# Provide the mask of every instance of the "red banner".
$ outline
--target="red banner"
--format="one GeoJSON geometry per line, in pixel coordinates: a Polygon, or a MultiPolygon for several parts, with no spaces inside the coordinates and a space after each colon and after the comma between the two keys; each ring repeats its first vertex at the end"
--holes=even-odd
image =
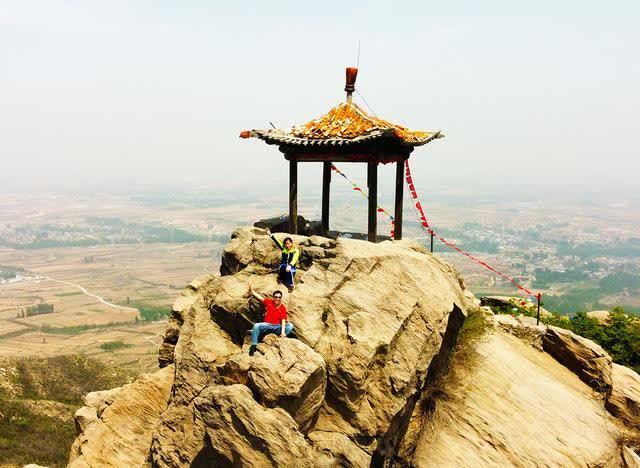
{"type": "Polygon", "coordinates": [[[504,279],[510,282],[520,290],[540,299],[541,294],[535,294],[528,289],[518,283],[512,278],[502,273],[483,261],[464,251],[453,243],[435,233],[430,227],[414,186],[408,162],[406,159],[405,164],[405,178],[409,188],[415,210],[420,223],[424,230],[430,235],[434,236],[446,245],[464,255],[476,263],[488,269],[504,279]]]}

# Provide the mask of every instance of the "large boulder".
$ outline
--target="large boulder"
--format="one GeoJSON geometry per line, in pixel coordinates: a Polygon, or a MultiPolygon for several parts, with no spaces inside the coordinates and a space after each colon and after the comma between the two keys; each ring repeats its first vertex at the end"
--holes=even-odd
{"type": "Polygon", "coordinates": [[[323,357],[298,340],[286,338],[281,339],[272,334],[265,337],[264,342],[258,345],[257,353],[253,357],[243,354],[231,357],[220,371],[223,381],[228,384],[233,382],[248,385],[258,396],[258,401],[267,407],[279,407],[284,409],[294,418],[303,432],[307,429],[324,401],[326,386],[326,367],[323,357]]]}
{"type": "Polygon", "coordinates": [[[199,455],[195,458],[207,459],[207,466],[304,467],[316,466],[313,460],[311,447],[299,431],[296,423],[288,413],[280,408],[266,408],[255,401],[251,392],[246,386],[237,384],[228,386],[214,385],[206,388],[195,400],[195,408],[204,422],[207,436],[202,451],[205,455],[199,455]]]}
{"type": "Polygon", "coordinates": [[[315,431],[308,434],[308,438],[313,448],[322,457],[327,459],[327,465],[334,467],[354,468],[367,467],[370,465],[371,457],[366,451],[361,448],[346,435],[339,432],[315,431]]]}
{"type": "Polygon", "coordinates": [[[439,390],[445,395],[439,398],[431,411],[420,408],[416,410],[414,433],[418,434],[416,442],[404,453],[406,463],[397,466],[475,466],[619,466],[619,443],[625,434],[625,429],[614,417],[604,411],[601,400],[593,397],[593,390],[568,369],[546,353],[536,350],[528,343],[498,328],[478,345],[474,352],[466,354],[464,362],[457,362],[457,366],[439,390]]]}
{"type": "Polygon", "coordinates": [[[612,369],[612,389],[607,399],[605,406],[609,412],[623,420],[629,425],[634,427],[640,429],[640,375],[631,369],[614,363],[612,369]]]}
{"type": "Polygon", "coordinates": [[[211,276],[205,276],[190,283],[182,297],[189,298],[174,306],[174,312],[169,320],[168,329],[176,327],[178,335],[177,341],[172,335],[171,340],[175,341],[170,362],[175,364],[175,378],[171,398],[154,433],[150,449],[151,457],[157,466],[180,466],[190,464],[203,447],[205,432],[204,424],[194,411],[193,401],[212,381],[216,373],[217,366],[225,362],[228,357],[238,353],[241,347],[233,341],[232,337],[211,319],[211,312],[203,297],[203,287],[219,278],[211,276]]]}
{"type": "Polygon", "coordinates": [[[153,374],[142,375],[134,382],[115,391],[90,394],[85,398],[85,402],[90,405],[79,409],[76,415],[76,425],[79,433],[71,449],[69,467],[75,468],[101,466],[110,467],[133,466],[142,466],[146,460],[153,433],[162,412],[166,408],[173,379],[174,366],[169,366],[153,374]]]}
{"type": "Polygon", "coordinates": [[[206,454],[208,427],[194,401],[211,385],[243,385],[250,389],[258,405],[270,409],[283,408],[294,420],[299,434],[315,432],[314,453],[326,455],[325,460],[343,460],[347,451],[360,460],[362,453],[371,454],[378,438],[385,433],[393,417],[422,383],[431,358],[437,353],[452,304],[457,303],[464,309],[473,306],[475,299],[465,288],[462,279],[453,268],[412,241],[371,243],[349,239],[333,240],[321,237],[291,236],[303,249],[294,292],[285,292],[284,302],[289,311],[289,320],[294,323],[298,340],[267,337],[251,360],[246,353],[246,334],[254,322],[261,320],[260,304],[250,298],[249,285],[262,294],[272,293],[278,287],[274,268],[280,259],[277,248],[261,228],[243,228],[235,231],[223,254],[222,277],[209,276],[192,283],[176,305],[165,335],[166,363],[175,363],[175,380],[172,398],[154,434],[149,457],[156,466],[177,466],[194,463],[206,454]],[[329,440],[341,441],[336,447],[326,447],[329,440]]]}
{"type": "Polygon", "coordinates": [[[571,331],[552,326],[547,328],[542,340],[543,349],[562,364],[574,372],[588,385],[597,391],[606,393],[610,390],[612,385],[611,376],[612,360],[608,353],[599,345],[590,340],[575,334],[571,331]]]}

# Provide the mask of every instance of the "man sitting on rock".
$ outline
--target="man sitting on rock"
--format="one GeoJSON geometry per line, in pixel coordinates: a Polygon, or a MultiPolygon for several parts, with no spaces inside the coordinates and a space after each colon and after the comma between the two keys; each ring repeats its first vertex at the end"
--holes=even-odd
{"type": "Polygon", "coordinates": [[[250,293],[264,304],[265,308],[264,322],[259,322],[254,324],[252,332],[252,340],[248,355],[252,356],[255,352],[258,341],[261,334],[276,333],[282,337],[289,336],[292,332],[294,328],[292,323],[287,323],[287,312],[286,308],[282,303],[282,292],[278,290],[274,291],[272,298],[266,298],[253,290],[250,284],[249,289],[250,293]]]}
{"type": "Polygon", "coordinates": [[[295,264],[296,266],[300,253],[298,248],[294,246],[293,241],[290,237],[285,237],[282,244],[280,243],[267,227],[266,232],[271,238],[279,249],[281,249],[281,260],[278,271],[278,284],[284,284],[291,293],[294,287],[294,278],[296,271],[295,264]]]}

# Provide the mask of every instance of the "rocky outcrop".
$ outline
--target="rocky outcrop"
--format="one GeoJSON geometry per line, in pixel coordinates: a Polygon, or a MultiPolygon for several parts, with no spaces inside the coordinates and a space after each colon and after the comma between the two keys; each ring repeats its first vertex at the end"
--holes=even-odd
{"type": "Polygon", "coordinates": [[[557,360],[575,373],[588,385],[597,391],[606,393],[612,388],[611,375],[612,359],[600,346],[592,341],[577,335],[570,331],[556,327],[548,327],[542,339],[543,349],[557,360]]]}
{"type": "Polygon", "coordinates": [[[274,270],[280,256],[262,228],[238,229],[224,250],[220,276],[207,275],[193,281],[175,303],[158,360],[172,385],[168,399],[158,390],[148,400],[146,432],[134,421],[143,421],[135,407],[144,404],[139,388],[153,385],[144,378],[113,392],[88,397],[87,406],[78,412],[77,421],[81,434],[74,445],[74,464],[80,459],[81,447],[105,447],[98,463],[158,467],[205,466],[359,467],[398,463],[410,466],[591,465],[619,462],[624,427],[603,409],[603,399],[593,398],[592,388],[611,388],[610,358],[591,343],[562,330],[536,325],[526,318],[476,313],[465,319],[478,305],[456,270],[411,241],[371,243],[347,239],[292,236],[303,252],[294,291],[283,296],[297,335],[287,339],[268,334],[252,357],[247,354],[251,324],[262,319],[261,305],[249,295],[250,286],[263,295],[279,288],[274,270]],[[459,335],[462,341],[470,332],[464,328],[479,317],[494,324],[496,329],[481,343],[476,354],[450,370],[449,361],[459,335]],[[131,404],[134,435],[124,430],[128,446],[106,431],[110,413],[131,404]]]}
{"type": "Polygon", "coordinates": [[[629,425],[640,429],[640,375],[631,369],[614,363],[612,369],[612,389],[607,399],[606,407],[609,412],[625,421],[629,425]]]}
{"type": "MultiPolygon", "coordinates": [[[[494,312],[503,314],[510,312],[517,312],[519,308],[526,310],[530,313],[537,313],[537,303],[519,297],[509,296],[484,296],[480,298],[480,306],[487,307],[494,309],[494,312]]],[[[551,313],[542,307],[540,307],[540,317],[552,317],[551,313]]]]}
{"type": "Polygon", "coordinates": [[[527,342],[537,349],[543,351],[542,340],[548,327],[537,323],[536,319],[531,317],[522,315],[518,316],[498,314],[490,317],[490,320],[503,330],[527,342]]]}
{"type": "Polygon", "coordinates": [[[267,335],[264,339],[264,343],[259,344],[256,355],[252,358],[245,353],[232,356],[220,370],[221,380],[226,384],[238,383],[248,386],[258,397],[258,401],[266,407],[279,407],[287,411],[294,419],[302,431],[306,431],[323,403],[326,389],[326,367],[323,357],[296,339],[281,339],[273,335],[267,335]]]}
{"type": "Polygon", "coordinates": [[[626,468],[640,468],[640,457],[635,451],[625,445],[622,449],[622,456],[623,466],[626,468]]]}
{"type": "Polygon", "coordinates": [[[179,337],[180,329],[184,322],[184,314],[193,304],[197,298],[197,288],[198,284],[197,281],[189,284],[176,300],[172,308],[171,318],[165,332],[163,342],[159,349],[158,356],[159,367],[163,368],[174,361],[174,351],[179,337]]]}
{"type": "MultiPolygon", "coordinates": [[[[399,458],[399,454],[407,450],[402,447],[412,446],[411,452],[416,442],[417,431],[413,430],[415,425],[416,413],[420,414],[430,408],[434,406],[447,371],[465,321],[467,317],[460,308],[455,305],[449,316],[447,325],[439,351],[431,360],[422,387],[417,389],[407,402],[404,408],[395,415],[386,433],[377,446],[372,459],[371,466],[387,466],[394,463],[399,458]]],[[[401,462],[408,462],[408,460],[400,458],[401,462]]]]}
{"type": "Polygon", "coordinates": [[[154,373],[139,377],[135,382],[116,389],[91,393],[85,397],[86,406],[79,409],[76,414],[76,426],[78,435],[71,449],[69,467],[73,468],[103,466],[110,467],[133,466],[142,466],[146,459],[153,432],[162,412],[166,408],[173,379],[173,365],[154,373]]]}
{"type": "Polygon", "coordinates": [[[289,414],[280,408],[266,408],[257,402],[248,388],[244,385],[237,384],[228,386],[211,385],[195,399],[195,410],[203,420],[206,429],[206,439],[202,450],[207,454],[207,466],[288,466],[313,467],[310,445],[299,431],[298,425],[289,414]]]}
{"type": "Polygon", "coordinates": [[[603,410],[601,401],[593,398],[593,391],[572,372],[546,353],[536,350],[529,344],[499,328],[477,347],[477,353],[465,370],[456,374],[455,388],[445,389],[446,396],[439,401],[431,413],[419,413],[415,431],[419,434],[413,452],[406,454],[410,466],[616,466],[619,462],[619,439],[625,432],[617,420],[603,410]]]}
{"type": "Polygon", "coordinates": [[[206,275],[191,282],[182,296],[175,302],[167,329],[177,329],[178,338],[172,346],[172,360],[167,363],[175,363],[175,378],[169,405],[163,413],[154,434],[150,450],[152,460],[159,466],[180,466],[192,463],[195,457],[202,449],[206,435],[204,424],[199,414],[194,409],[193,401],[214,379],[217,374],[217,367],[231,356],[240,352],[240,347],[212,318],[212,313],[204,298],[204,288],[218,278],[210,275],[206,275]]]}
{"type": "Polygon", "coordinates": [[[191,284],[174,308],[165,338],[163,366],[174,361],[177,370],[170,405],[162,416],[151,445],[150,459],[156,466],[177,466],[192,463],[204,452],[230,453],[218,436],[213,437],[203,412],[202,395],[207,394],[212,386],[244,386],[257,404],[266,410],[283,410],[296,423],[296,430],[314,453],[326,460],[360,462],[371,455],[379,438],[385,433],[393,417],[422,383],[431,358],[437,353],[449,313],[455,302],[465,309],[471,304],[463,282],[454,269],[429,253],[420,245],[407,241],[375,244],[347,239],[332,240],[320,237],[292,236],[302,251],[296,289],[284,297],[291,321],[295,324],[298,340],[267,337],[253,357],[247,355],[247,330],[261,318],[259,305],[249,297],[249,285],[261,293],[269,293],[277,288],[275,270],[280,254],[261,228],[245,228],[236,231],[224,251],[220,277],[205,277],[191,284]]]}

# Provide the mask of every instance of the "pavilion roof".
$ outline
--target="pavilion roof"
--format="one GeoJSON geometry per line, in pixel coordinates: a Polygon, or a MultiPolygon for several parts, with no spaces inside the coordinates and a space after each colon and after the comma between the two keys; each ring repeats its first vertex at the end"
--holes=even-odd
{"type": "Polygon", "coordinates": [[[350,145],[368,142],[379,139],[390,140],[404,146],[414,147],[423,145],[435,139],[445,137],[441,132],[412,131],[402,126],[393,124],[376,116],[370,115],[352,101],[337,105],[326,114],[303,125],[295,126],[288,130],[280,129],[254,130],[242,132],[241,137],[245,138],[254,137],[261,139],[270,144],[283,144],[297,146],[337,146],[350,145]]]}

